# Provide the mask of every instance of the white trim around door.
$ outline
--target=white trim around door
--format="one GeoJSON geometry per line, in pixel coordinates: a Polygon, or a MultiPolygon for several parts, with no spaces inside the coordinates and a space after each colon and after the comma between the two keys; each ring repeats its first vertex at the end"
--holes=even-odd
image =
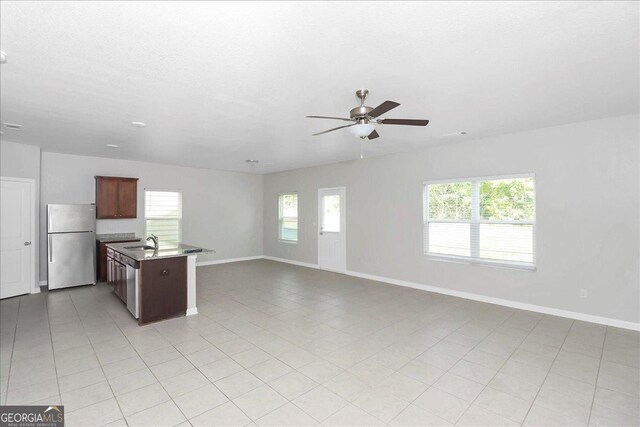
{"type": "Polygon", "coordinates": [[[0,177],[0,182],[14,182],[28,184],[29,188],[29,204],[30,208],[29,217],[30,228],[29,226],[30,237],[28,241],[29,245],[30,262],[31,266],[30,270],[29,291],[32,294],[40,292],[39,282],[36,279],[36,268],[38,261],[36,258],[35,249],[36,245],[38,244],[35,223],[35,217],[37,209],[36,200],[35,180],[27,178],[5,177],[0,177]]]}
{"type": "Polygon", "coordinates": [[[334,187],[332,188],[319,188],[318,193],[318,263],[320,269],[343,273],[347,270],[346,258],[347,238],[346,215],[346,187],[334,187]],[[335,218],[337,214],[340,218],[335,218]]]}

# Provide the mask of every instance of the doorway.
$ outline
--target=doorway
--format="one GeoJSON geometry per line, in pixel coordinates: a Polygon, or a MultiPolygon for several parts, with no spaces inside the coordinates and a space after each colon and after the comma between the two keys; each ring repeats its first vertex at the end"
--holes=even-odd
{"type": "Polygon", "coordinates": [[[346,272],[346,187],[337,187],[335,188],[324,188],[318,190],[318,264],[320,269],[338,272],[346,272]]]}
{"type": "Polygon", "coordinates": [[[35,227],[34,217],[35,201],[34,197],[35,191],[35,180],[2,177],[0,193],[0,238],[1,242],[0,255],[0,299],[30,293],[35,287],[35,227]]]}

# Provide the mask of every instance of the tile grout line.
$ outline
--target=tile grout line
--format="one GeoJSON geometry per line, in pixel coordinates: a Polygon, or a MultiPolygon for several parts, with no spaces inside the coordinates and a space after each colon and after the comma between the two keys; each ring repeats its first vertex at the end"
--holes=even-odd
{"type": "MultiPolygon", "coordinates": [[[[94,356],[98,362],[99,365],[106,382],[110,389],[114,400],[121,414],[123,419],[128,427],[128,423],[125,417],[119,402],[113,389],[107,377],[102,364],[96,354],[94,344],[86,333],[85,325],[79,312],[75,302],[70,294],[69,296],[71,301],[80,321],[82,327],[85,334],[94,354],[94,356]]],[[[109,310],[104,310],[112,321],[117,324],[113,319],[108,311],[109,310]]],[[[88,407],[108,400],[110,399],[106,399],[87,406],[88,407]]],[[[90,293],[94,294],[94,288],[92,288],[90,293]]],[[[79,408],[76,410],[85,409],[83,408],[79,408]]]]}
{"type": "MultiPolygon", "coordinates": [[[[129,337],[125,334],[120,325],[116,322],[108,311],[107,312],[114,322],[115,324],[136,354],[138,358],[142,361],[151,374],[155,379],[157,383],[164,391],[167,395],[171,401],[178,409],[183,416],[188,422],[188,418],[180,408],[175,402],[173,398],[167,391],[161,382],[154,373],[151,368],[147,363],[142,357],[141,355],[129,339],[129,337]]],[[[126,416],[120,407],[120,405],[116,395],[112,390],[115,399],[119,407],[125,421],[128,426],[129,422],[126,416]]],[[[141,410],[140,410],[129,415],[128,416],[129,417],[142,412],[150,408],[146,408],[141,410]]],[[[152,326],[150,329],[155,331],[162,335],[161,332],[156,329],[152,326]]],[[[143,386],[130,391],[132,392],[141,389],[148,386],[143,386]]],[[[161,403],[153,406],[151,408],[161,405],[161,403]]],[[[130,373],[138,372],[143,369],[136,371],[130,373]]],[[[111,387],[108,378],[107,381],[111,387]]],[[[191,362],[187,360],[192,366],[191,362]]],[[[175,347],[170,343],[173,348],[175,347]]],[[[175,376],[180,375],[179,373],[175,376]]],[[[129,375],[125,374],[123,375],[129,375]]]]}
{"type": "Polygon", "coordinates": [[[539,387],[525,415],[521,424],[524,424],[537,398],[549,375],[558,356],[561,352],[568,337],[576,321],[572,319],[571,326],[568,330],[564,338],[562,343],[559,347],[557,352],[546,373],[544,378],[539,387]]]}
{"type": "MultiPolygon", "coordinates": [[[[18,307],[16,310],[16,319],[14,329],[14,333],[12,342],[12,346],[11,355],[9,363],[9,371],[7,377],[7,386],[6,391],[5,400],[4,404],[7,404],[9,392],[9,388],[11,376],[11,373],[13,365],[13,357],[15,349],[15,344],[18,331],[18,326],[20,309],[22,304],[22,300],[21,297],[18,301],[18,307]]],[[[52,353],[53,351],[53,343],[52,345],[52,353]]],[[[57,373],[56,375],[56,382],[57,380],[57,373]]]]}
{"type": "MultiPolygon", "coordinates": [[[[542,320],[545,316],[541,316],[539,320],[536,322],[536,326],[533,327],[521,341],[519,346],[512,350],[507,358],[497,370],[496,372],[474,399],[472,400],[464,411],[456,420],[453,424],[454,425],[465,415],[468,410],[487,387],[489,387],[489,383],[493,380],[503,366],[507,363],[511,356],[519,347],[526,339],[535,328],[542,320]]],[[[474,346],[459,359],[456,363],[456,365],[459,361],[464,360],[464,357],[479,346],[483,341],[516,314],[517,311],[513,311],[510,316],[505,319],[499,324],[488,334],[479,342],[474,346]]],[[[475,319],[470,319],[470,320],[460,327],[460,328],[456,329],[453,333],[467,324],[475,319]]],[[[444,372],[449,373],[453,366],[448,369],[444,372]]],[[[418,396],[414,401],[418,399],[421,396],[418,396]]],[[[430,388],[433,387],[433,384],[428,387],[430,388]]],[[[468,378],[464,378],[472,381],[474,381],[468,378]]],[[[443,390],[441,390],[446,393],[450,394],[443,390]]],[[[460,397],[452,395],[457,398],[460,397]]],[[[495,412],[490,410],[493,414],[495,412]]]]}
{"type": "Polygon", "coordinates": [[[589,415],[587,421],[587,426],[591,425],[590,424],[593,411],[593,407],[595,403],[595,398],[597,391],[598,387],[598,383],[600,372],[603,362],[604,355],[604,351],[606,344],[609,327],[607,325],[605,328],[605,334],[603,342],[602,350],[600,355],[600,359],[596,376],[596,379],[594,387],[591,404],[589,410],[589,415]]]}
{"type": "MultiPolygon", "coordinates": [[[[54,363],[54,368],[56,376],[56,382],[58,389],[59,396],[61,404],[63,404],[62,399],[62,393],[60,387],[60,383],[58,373],[58,369],[56,361],[55,349],[53,343],[53,336],[51,324],[51,320],[49,315],[49,311],[48,300],[42,293],[43,297],[46,311],[47,315],[47,322],[49,329],[50,340],[51,340],[52,355],[54,363]]],[[[72,298],[69,296],[70,300],[72,298]]],[[[75,310],[75,304],[74,307],[75,310]]]]}
{"type": "MultiPolygon", "coordinates": [[[[137,349],[131,342],[118,323],[114,321],[114,322],[129,344],[133,349],[138,357],[142,360],[146,367],[151,373],[158,383],[169,397],[169,398],[178,409],[184,417],[186,421],[190,423],[189,419],[187,416],[177,404],[172,396],[168,392],[162,383],[160,379],[154,373],[151,368],[143,358],[141,353],[137,349]]],[[[208,383],[215,387],[221,393],[229,400],[227,401],[230,402],[240,410],[249,419],[253,421],[250,417],[246,414],[221,390],[211,381],[210,381],[208,377],[201,372],[199,368],[194,365],[185,355],[176,348],[174,344],[167,340],[171,347],[177,351],[187,362],[191,364],[191,366],[207,379],[208,383]]],[[[155,325],[152,325],[150,329],[155,331],[159,334],[166,340],[166,338],[160,330],[156,329],[155,325]]],[[[216,348],[218,348],[215,345],[207,340],[198,333],[198,336],[202,338],[210,344],[216,348]]],[[[146,408],[136,412],[128,416],[132,416],[151,408],[146,408]]],[[[224,402],[212,408],[210,408],[203,413],[216,408],[228,402],[224,402]]],[[[178,374],[172,377],[164,378],[167,379],[176,377],[182,374],[178,374]]],[[[126,420],[126,416],[123,415],[128,426],[128,422],[126,420]]],[[[200,414],[193,417],[192,418],[202,415],[200,414]]],[[[188,329],[193,329],[191,328],[187,325],[188,329]]],[[[222,325],[221,326],[228,330],[227,328],[222,325]]],[[[231,357],[228,354],[227,357],[231,357]]],[[[217,324],[218,322],[213,321],[217,324]]],[[[158,406],[157,404],[153,406],[158,406]]],[[[137,388],[139,389],[135,389],[138,390],[141,388],[137,388]]],[[[223,352],[225,355],[227,354],[223,352]]],[[[228,375],[230,376],[234,374],[228,375]]],[[[189,392],[183,393],[185,394],[189,392]]],[[[115,392],[114,395],[115,398],[115,392]]],[[[111,317],[110,313],[109,314],[111,317]]],[[[178,359],[173,359],[176,360],[178,359]]],[[[212,362],[213,363],[216,361],[212,362]]],[[[162,362],[165,363],[167,362],[162,362]]],[[[117,397],[116,400],[117,402],[117,397]]]]}
{"type": "MultiPolygon", "coordinates": [[[[442,337],[437,341],[422,352],[407,362],[400,366],[400,368],[394,371],[394,374],[400,372],[400,370],[412,362],[418,359],[419,357],[427,352],[438,344],[442,342],[462,328],[467,325],[471,322],[478,316],[490,310],[490,307],[487,307],[486,309],[472,317],[453,330],[448,334],[442,337]]],[[[408,406],[413,404],[421,395],[433,386],[437,380],[437,379],[431,384],[423,383],[428,386],[426,390],[419,395],[414,399],[410,401],[408,405],[398,414],[396,416],[403,412],[408,406]]],[[[440,314],[430,321],[422,326],[418,330],[428,326],[436,321],[440,318],[447,314],[444,309],[440,314]]],[[[503,324],[516,313],[514,312],[493,328],[487,336],[489,335],[503,324]]],[[[482,341],[480,341],[470,349],[461,357],[456,361],[456,365],[459,361],[463,360],[464,356],[475,349],[482,341]]],[[[392,343],[378,352],[371,356],[372,357],[382,351],[394,345],[394,344],[400,340],[397,340],[392,343]]],[[[370,415],[384,423],[389,424],[376,416],[365,411],[370,415]]],[[[442,369],[444,373],[448,373],[451,368],[446,370],[442,369]]],[[[451,393],[441,390],[449,395],[451,393]]],[[[442,374],[438,379],[444,375],[446,374],[442,374]]],[[[374,387],[369,387],[370,390],[374,387]]],[[[418,380],[421,384],[423,382],[418,380]]],[[[442,368],[435,366],[440,369],[442,368]]],[[[430,413],[432,412],[426,411],[430,413]]]]}

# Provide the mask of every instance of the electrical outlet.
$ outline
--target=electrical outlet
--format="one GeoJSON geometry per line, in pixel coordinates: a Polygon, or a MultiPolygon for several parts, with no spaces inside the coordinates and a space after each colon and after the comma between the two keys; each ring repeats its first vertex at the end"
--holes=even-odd
{"type": "Polygon", "coordinates": [[[588,297],[588,293],[587,289],[580,289],[580,298],[586,298],[588,297]]]}

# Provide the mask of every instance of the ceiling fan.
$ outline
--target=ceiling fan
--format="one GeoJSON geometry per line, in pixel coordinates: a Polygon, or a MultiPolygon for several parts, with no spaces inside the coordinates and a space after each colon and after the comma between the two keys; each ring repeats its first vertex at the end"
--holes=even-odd
{"type": "Polygon", "coordinates": [[[364,105],[365,99],[369,92],[366,88],[356,91],[356,95],[361,101],[360,106],[352,109],[350,112],[350,118],[331,117],[325,116],[310,115],[305,117],[312,118],[331,119],[352,122],[354,123],[338,127],[314,134],[316,136],[344,128],[350,128],[353,133],[360,138],[372,140],[380,136],[375,129],[375,125],[382,124],[395,125],[426,126],[430,120],[404,119],[388,119],[379,117],[389,111],[401,104],[391,101],[386,101],[374,108],[364,105]]]}

